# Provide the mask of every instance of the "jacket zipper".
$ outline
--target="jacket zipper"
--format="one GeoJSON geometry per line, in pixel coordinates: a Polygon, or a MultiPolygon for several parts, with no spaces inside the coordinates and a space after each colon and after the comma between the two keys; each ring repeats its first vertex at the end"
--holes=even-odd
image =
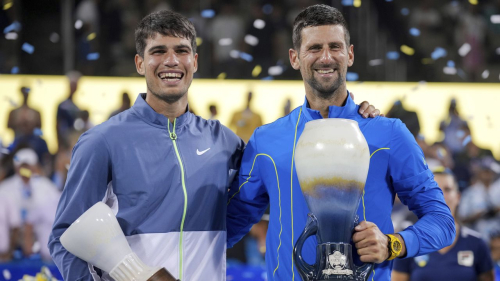
{"type": "Polygon", "coordinates": [[[187,209],[187,192],[185,184],[185,177],[183,165],[178,149],[176,139],[177,141],[177,134],[176,136],[175,131],[176,117],[173,123],[173,130],[174,131],[170,132],[170,120],[167,127],[171,141],[172,140],[178,161],[180,165],[181,173],[181,178],[182,186],[184,194],[184,206],[180,229],[179,248],[180,261],[179,264],[179,280],[183,279],[182,275],[183,271],[183,231],[184,225],[187,209]]]}

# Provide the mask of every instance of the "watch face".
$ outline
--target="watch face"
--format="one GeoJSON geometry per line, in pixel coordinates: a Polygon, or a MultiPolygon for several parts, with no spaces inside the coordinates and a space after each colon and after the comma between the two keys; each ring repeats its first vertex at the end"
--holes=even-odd
{"type": "Polygon", "coordinates": [[[392,247],[395,252],[397,252],[401,251],[402,246],[399,240],[395,240],[394,242],[393,240],[392,247]]]}

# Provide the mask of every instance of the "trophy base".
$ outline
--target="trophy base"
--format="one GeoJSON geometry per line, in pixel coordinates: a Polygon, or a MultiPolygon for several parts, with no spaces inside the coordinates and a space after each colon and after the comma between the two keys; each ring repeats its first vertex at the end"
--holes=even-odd
{"type": "Polygon", "coordinates": [[[179,281],[173,277],[165,268],[162,268],[159,270],[146,281],[179,281]]]}
{"type": "Polygon", "coordinates": [[[317,246],[317,252],[320,253],[319,258],[319,268],[323,268],[317,273],[318,281],[328,281],[332,280],[345,281],[366,281],[372,269],[366,265],[359,267],[353,264],[352,255],[352,246],[348,243],[323,243],[318,245],[317,246]]]}

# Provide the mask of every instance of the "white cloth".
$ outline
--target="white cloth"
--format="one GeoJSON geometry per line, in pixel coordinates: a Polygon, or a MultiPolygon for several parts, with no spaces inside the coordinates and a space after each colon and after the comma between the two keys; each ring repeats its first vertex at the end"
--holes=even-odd
{"type": "Polygon", "coordinates": [[[33,176],[26,186],[18,174],[4,180],[0,185],[0,198],[7,198],[11,205],[9,214],[16,217],[20,217],[22,221],[33,225],[34,232],[36,239],[40,245],[40,253],[43,259],[50,259],[50,254],[47,246],[48,240],[54,220],[58,201],[60,196],[60,193],[55,185],[47,178],[39,176],[33,176]],[[26,195],[31,192],[31,196],[26,195]]]}
{"type": "Polygon", "coordinates": [[[486,212],[492,208],[496,208],[500,207],[500,181],[495,182],[487,189],[484,184],[479,181],[469,187],[463,192],[458,212],[459,217],[463,219],[482,212],[486,212]]]}
{"type": "MultiPolygon", "coordinates": [[[[461,219],[467,218],[482,212],[489,212],[490,210],[500,208],[500,180],[496,180],[488,189],[480,182],[478,182],[468,188],[463,192],[458,211],[458,214],[461,219]]],[[[500,228],[500,213],[495,216],[493,217],[483,217],[479,219],[471,225],[476,231],[480,232],[485,240],[488,241],[490,234],[500,228]]]]}

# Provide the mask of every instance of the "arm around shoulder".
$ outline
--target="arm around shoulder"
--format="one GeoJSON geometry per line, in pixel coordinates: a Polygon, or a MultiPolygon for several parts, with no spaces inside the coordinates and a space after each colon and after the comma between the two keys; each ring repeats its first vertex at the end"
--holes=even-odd
{"type": "Polygon", "coordinates": [[[229,196],[227,206],[227,243],[228,247],[232,247],[237,242],[250,230],[251,226],[260,220],[269,202],[267,192],[262,180],[257,159],[259,155],[257,150],[256,137],[257,129],[250,139],[244,151],[238,176],[233,182],[229,191],[229,196]]]}

